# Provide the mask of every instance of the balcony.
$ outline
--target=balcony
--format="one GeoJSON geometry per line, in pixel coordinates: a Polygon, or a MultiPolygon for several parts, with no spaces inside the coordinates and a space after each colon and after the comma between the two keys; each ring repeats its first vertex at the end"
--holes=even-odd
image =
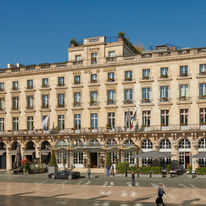
{"type": "Polygon", "coordinates": [[[107,101],[107,105],[117,104],[115,103],[117,102],[113,99],[108,99],[107,101]]]}
{"type": "Polygon", "coordinates": [[[47,84],[42,84],[42,88],[49,88],[49,85],[47,84]]]}
{"type": "Polygon", "coordinates": [[[131,99],[126,99],[122,102],[125,104],[133,104],[133,100],[131,99]]]}
{"type": "Polygon", "coordinates": [[[159,76],[158,81],[171,81],[172,79],[172,77],[171,76],[162,74],[161,76],[160,74],[160,78],[159,76]]]}
{"type": "Polygon", "coordinates": [[[178,97],[177,101],[178,100],[177,104],[192,104],[191,98],[192,100],[192,98],[188,96],[182,96],[178,97]]]}
{"type": "Polygon", "coordinates": [[[171,98],[165,97],[161,97],[159,100],[159,105],[172,105],[173,104],[171,100],[171,98]]]}
{"type": "Polygon", "coordinates": [[[150,77],[152,76],[143,76],[141,80],[140,79],[140,83],[151,82],[153,82],[155,80],[150,77]]]}
{"type": "Polygon", "coordinates": [[[181,73],[178,77],[177,75],[177,80],[188,79],[192,79],[192,76],[187,73],[181,73]]]}
{"type": "Polygon", "coordinates": [[[27,105],[26,109],[29,110],[33,110],[35,108],[31,105],[27,105]]]}
{"type": "Polygon", "coordinates": [[[198,75],[197,73],[197,78],[205,78],[206,76],[206,72],[204,71],[200,72],[198,75]]]}
{"type": "Polygon", "coordinates": [[[29,90],[33,89],[33,86],[29,85],[27,85],[27,89],[29,90]]]}
{"type": "Polygon", "coordinates": [[[92,81],[88,82],[88,87],[99,86],[100,86],[100,84],[98,80],[90,80],[92,81]]]}
{"type": "Polygon", "coordinates": [[[63,83],[59,82],[57,86],[60,87],[64,87],[66,85],[63,83]]]}
{"type": "Polygon", "coordinates": [[[43,103],[41,108],[44,109],[48,109],[49,107],[49,105],[44,104],[43,103]]]}
{"type": "Polygon", "coordinates": [[[80,66],[83,64],[83,60],[77,60],[72,62],[74,66],[75,65],[80,66]]]}
{"type": "Polygon", "coordinates": [[[77,101],[76,100],[73,104],[73,107],[80,107],[81,106],[81,102],[77,101]]]}
{"type": "Polygon", "coordinates": [[[117,59],[117,57],[106,57],[106,62],[115,62],[117,59]]]}
{"type": "Polygon", "coordinates": [[[90,106],[98,106],[98,101],[92,100],[90,102],[90,106]]]}
{"type": "Polygon", "coordinates": [[[57,108],[64,108],[65,106],[65,104],[59,103],[57,106],[57,108]]]}
{"type": "Polygon", "coordinates": [[[134,79],[130,78],[125,78],[123,82],[121,83],[124,84],[129,84],[136,83],[136,81],[134,79]]]}
{"type": "Polygon", "coordinates": [[[142,101],[142,103],[150,103],[151,101],[151,99],[149,98],[143,98],[142,101]]]}

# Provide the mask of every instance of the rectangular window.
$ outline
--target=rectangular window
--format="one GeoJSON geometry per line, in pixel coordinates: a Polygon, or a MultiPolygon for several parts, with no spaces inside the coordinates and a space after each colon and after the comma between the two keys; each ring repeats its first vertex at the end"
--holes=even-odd
{"type": "Polygon", "coordinates": [[[160,74],[160,78],[168,78],[168,67],[163,67],[162,69],[161,67],[160,74]]]}
{"type": "Polygon", "coordinates": [[[65,119],[64,121],[64,115],[58,115],[58,127],[60,130],[64,130],[65,126],[65,121],[64,123],[65,119]]]}
{"type": "Polygon", "coordinates": [[[80,130],[81,128],[81,114],[74,114],[74,127],[76,130],[80,130]]]}
{"type": "Polygon", "coordinates": [[[132,81],[132,71],[125,71],[125,81],[132,81]]]}
{"type": "Polygon", "coordinates": [[[48,78],[43,78],[42,81],[42,87],[45,88],[49,87],[49,85],[48,78]]]}
{"type": "Polygon", "coordinates": [[[27,130],[29,131],[33,131],[34,127],[33,126],[33,116],[28,116],[27,119],[27,130]]]}
{"type": "Polygon", "coordinates": [[[167,101],[169,100],[169,94],[168,90],[169,92],[168,86],[161,86],[160,89],[160,101],[164,101],[162,102],[167,101]]]}
{"type": "Polygon", "coordinates": [[[19,106],[18,97],[13,97],[12,100],[12,110],[18,110],[19,108],[19,106]]]}
{"type": "Polygon", "coordinates": [[[115,80],[115,73],[113,72],[109,72],[108,75],[108,82],[114,82],[115,80]]]}
{"type": "Polygon", "coordinates": [[[115,51],[109,51],[108,56],[111,58],[115,57],[115,51]]]}
{"type": "Polygon", "coordinates": [[[180,77],[184,77],[188,76],[188,66],[180,66],[180,77]]]}
{"type": "Polygon", "coordinates": [[[13,85],[12,83],[13,87],[13,90],[18,90],[19,89],[18,82],[19,81],[13,81],[13,85]]]}
{"type": "Polygon", "coordinates": [[[27,89],[33,89],[33,80],[27,80],[27,89]]]}
{"type": "Polygon", "coordinates": [[[79,76],[74,76],[74,83],[75,85],[80,84],[80,76],[78,75],[79,76]]]}
{"type": "Polygon", "coordinates": [[[109,112],[108,115],[108,121],[107,119],[108,124],[107,122],[109,128],[113,128],[111,129],[115,128],[115,113],[113,112],[109,112]]]}
{"type": "Polygon", "coordinates": [[[27,109],[33,109],[34,104],[33,101],[33,96],[27,96],[27,109]]]}
{"type": "MultiPolygon", "coordinates": [[[[49,127],[49,119],[47,123],[46,122],[43,129],[46,131],[48,131],[49,127]]],[[[42,122],[49,116],[46,115],[42,115],[42,122]]]]}
{"type": "Polygon", "coordinates": [[[19,127],[18,126],[18,117],[13,117],[12,120],[12,125],[13,131],[18,131],[19,127]]]}
{"type": "Polygon", "coordinates": [[[4,109],[4,98],[0,98],[0,111],[3,111],[4,109]]]}
{"type": "Polygon", "coordinates": [[[91,53],[91,64],[97,64],[97,53],[91,53]]]}
{"type": "Polygon", "coordinates": [[[98,114],[96,113],[91,113],[90,116],[90,120],[91,120],[90,124],[92,129],[97,129],[98,127],[98,114]]]}
{"type": "Polygon", "coordinates": [[[98,98],[98,93],[96,91],[92,91],[91,93],[90,91],[90,104],[91,106],[95,106],[98,105],[97,96],[98,98]]]}
{"type": "Polygon", "coordinates": [[[150,69],[143,69],[142,74],[142,78],[145,79],[150,79],[150,69]]]}
{"type": "Polygon", "coordinates": [[[169,110],[161,110],[161,126],[168,126],[169,124],[169,110]]]}
{"type": "Polygon", "coordinates": [[[74,94],[74,106],[81,106],[81,93],[77,92],[75,93],[74,94]]]}
{"type": "Polygon", "coordinates": [[[0,132],[3,132],[4,130],[4,118],[0,118],[0,132]]]}
{"type": "Polygon", "coordinates": [[[206,84],[199,84],[199,99],[206,99],[206,84]]]}
{"type": "Polygon", "coordinates": [[[187,100],[188,98],[188,85],[180,85],[179,90],[179,98],[180,102],[182,100],[187,100]]]}
{"type": "Polygon", "coordinates": [[[130,127],[130,120],[133,115],[133,112],[131,111],[128,112],[128,111],[124,113],[124,117],[125,127],[128,128],[130,127]]]}
{"type": "Polygon", "coordinates": [[[188,109],[180,109],[180,124],[181,126],[185,126],[188,125],[188,109]]]}
{"type": "Polygon", "coordinates": [[[58,77],[58,86],[61,86],[59,87],[64,86],[64,77],[58,77]]]}
{"type": "Polygon", "coordinates": [[[4,91],[4,82],[0,82],[0,92],[3,91],[4,91]]]}
{"type": "Polygon", "coordinates": [[[129,163],[130,164],[134,164],[134,157],[132,156],[134,156],[132,152],[125,152],[124,155],[124,161],[129,163]]]}
{"type": "Polygon", "coordinates": [[[74,152],[74,164],[83,164],[83,152],[74,152]]]}
{"type": "Polygon", "coordinates": [[[114,104],[115,102],[115,91],[113,90],[108,90],[107,93],[107,104],[114,104]]]}
{"type": "Polygon", "coordinates": [[[75,55],[75,61],[77,62],[81,62],[82,60],[82,56],[80,55],[75,55]]]}
{"type": "Polygon", "coordinates": [[[152,111],[143,111],[142,114],[142,126],[145,127],[150,127],[151,112],[152,111]]]}
{"type": "Polygon", "coordinates": [[[42,108],[48,108],[49,106],[49,96],[47,95],[42,95],[42,108]]]}
{"type": "Polygon", "coordinates": [[[199,75],[206,75],[206,64],[203,64],[199,66],[199,75]]]}
{"type": "Polygon", "coordinates": [[[97,74],[91,74],[91,83],[97,83],[97,74]]]}
{"type": "Polygon", "coordinates": [[[202,125],[206,125],[206,108],[200,108],[200,124],[202,125]]]}
{"type": "Polygon", "coordinates": [[[124,103],[127,104],[132,104],[133,102],[133,90],[131,89],[125,89],[124,92],[124,103]]]}
{"type": "Polygon", "coordinates": [[[60,108],[65,106],[65,101],[64,94],[58,94],[58,107],[60,107],[60,108]]]}
{"type": "Polygon", "coordinates": [[[151,101],[150,94],[151,93],[150,88],[142,88],[142,101],[143,103],[147,103],[151,101]]]}

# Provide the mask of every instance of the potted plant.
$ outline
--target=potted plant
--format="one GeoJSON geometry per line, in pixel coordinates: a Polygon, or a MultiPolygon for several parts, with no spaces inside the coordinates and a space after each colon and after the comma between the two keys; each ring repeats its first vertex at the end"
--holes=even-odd
{"type": "Polygon", "coordinates": [[[119,31],[118,36],[119,41],[123,41],[125,37],[125,33],[124,32],[120,32],[119,31]]]}
{"type": "Polygon", "coordinates": [[[186,96],[181,96],[180,99],[182,100],[186,100],[186,96]]]}
{"type": "Polygon", "coordinates": [[[127,98],[126,103],[130,104],[132,102],[130,101],[132,100],[128,99],[127,98]]]}
{"type": "Polygon", "coordinates": [[[181,73],[180,76],[183,77],[187,76],[187,73],[183,72],[185,73],[181,73]]]}
{"type": "Polygon", "coordinates": [[[149,76],[144,76],[143,79],[149,79],[149,76]]]}
{"type": "Polygon", "coordinates": [[[144,98],[144,102],[149,102],[149,99],[148,98],[144,98]]]}
{"type": "Polygon", "coordinates": [[[47,172],[52,173],[53,173],[57,172],[58,166],[57,168],[56,158],[54,152],[55,151],[52,151],[50,160],[49,165],[49,171],[47,172]]]}
{"type": "Polygon", "coordinates": [[[71,47],[75,47],[79,45],[78,44],[77,42],[74,38],[70,40],[71,47]]]}
{"type": "Polygon", "coordinates": [[[168,101],[168,98],[166,97],[162,97],[161,100],[164,101],[168,101]]]}
{"type": "Polygon", "coordinates": [[[23,168],[23,172],[24,174],[28,174],[30,170],[30,163],[28,159],[23,159],[22,161],[21,159],[21,164],[23,168]]]}
{"type": "Polygon", "coordinates": [[[161,78],[167,78],[169,76],[166,74],[161,74],[161,78]]]}
{"type": "Polygon", "coordinates": [[[58,81],[58,86],[64,86],[63,83],[59,82],[58,81]]]}

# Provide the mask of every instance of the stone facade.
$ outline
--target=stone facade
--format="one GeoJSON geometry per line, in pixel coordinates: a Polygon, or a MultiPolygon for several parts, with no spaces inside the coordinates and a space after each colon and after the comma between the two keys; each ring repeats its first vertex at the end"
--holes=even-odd
{"type": "Polygon", "coordinates": [[[171,153],[173,159],[179,160],[186,166],[191,163],[195,168],[199,165],[191,157],[201,151],[206,151],[206,143],[205,130],[206,124],[206,67],[206,48],[177,49],[173,47],[164,46],[148,51],[144,51],[140,54],[136,54],[131,44],[124,40],[109,41],[105,36],[85,39],[82,45],[68,48],[68,61],[59,63],[34,65],[8,65],[8,68],[0,70],[0,99],[4,99],[0,103],[0,168],[6,167],[9,171],[13,167],[16,151],[15,141],[21,145],[21,155],[32,160],[36,157],[43,161],[42,156],[47,156],[49,152],[47,148],[55,150],[60,168],[63,163],[62,159],[66,159],[66,166],[86,167],[88,166],[99,167],[104,165],[107,150],[112,152],[113,161],[128,161],[132,164],[148,164],[148,160],[139,160],[130,156],[143,151],[158,150],[171,153]],[[48,131],[42,131],[42,116],[49,116],[48,131]],[[32,96],[33,100],[29,103],[28,96],[32,96]],[[48,100],[43,100],[47,94],[48,100]],[[108,95],[111,90],[115,92],[108,95]],[[78,113],[82,116],[74,116],[78,113]],[[31,118],[29,126],[28,119],[31,118]],[[109,121],[109,115],[112,116],[109,121]]]}

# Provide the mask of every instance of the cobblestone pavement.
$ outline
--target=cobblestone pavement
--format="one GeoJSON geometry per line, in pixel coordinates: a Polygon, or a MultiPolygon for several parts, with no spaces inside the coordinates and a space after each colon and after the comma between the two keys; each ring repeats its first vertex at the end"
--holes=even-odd
{"type": "Polygon", "coordinates": [[[135,186],[131,186],[130,178],[118,177],[106,177],[103,175],[93,175],[93,179],[83,178],[75,180],[50,180],[47,176],[47,174],[31,175],[11,175],[0,173],[0,206],[19,206],[17,205],[25,206],[29,204],[30,206],[37,205],[41,206],[42,205],[83,205],[88,206],[93,205],[98,206],[103,205],[108,206],[112,205],[129,206],[146,206],[155,205],[155,201],[157,194],[157,189],[160,182],[163,183],[167,194],[164,198],[166,204],[171,206],[176,205],[188,206],[189,205],[206,205],[206,179],[190,179],[186,177],[168,178],[144,178],[136,179],[136,183],[135,186]]]}

